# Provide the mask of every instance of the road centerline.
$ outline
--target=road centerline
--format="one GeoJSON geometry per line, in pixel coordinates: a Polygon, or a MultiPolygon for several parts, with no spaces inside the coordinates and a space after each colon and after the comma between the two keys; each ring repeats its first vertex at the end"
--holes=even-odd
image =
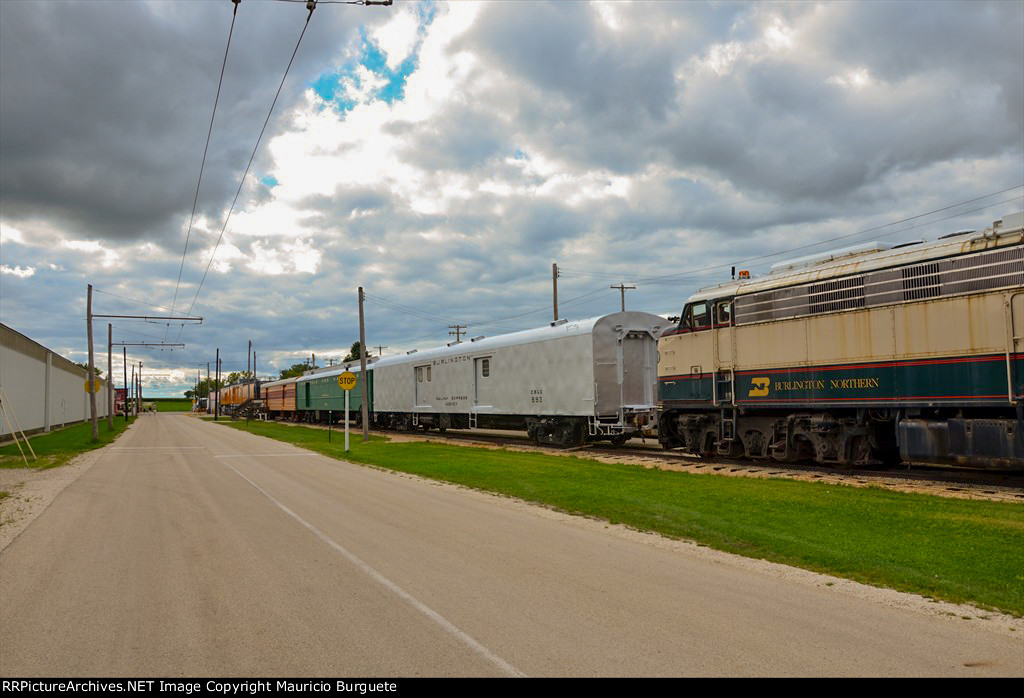
{"type": "Polygon", "coordinates": [[[373,579],[405,601],[411,606],[482,657],[510,676],[523,677],[527,675],[505,660],[498,656],[477,640],[412,595],[312,524],[275,498],[252,480],[225,461],[224,465],[229,468],[280,509],[310,531],[323,542],[342,555],[373,579]]]}

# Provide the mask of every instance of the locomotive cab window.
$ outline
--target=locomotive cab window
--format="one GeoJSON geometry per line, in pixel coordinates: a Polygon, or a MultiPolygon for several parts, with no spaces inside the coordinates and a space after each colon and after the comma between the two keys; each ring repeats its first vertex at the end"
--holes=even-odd
{"type": "Polygon", "coordinates": [[[725,325],[731,325],[732,317],[732,301],[721,301],[716,306],[716,313],[715,322],[716,326],[725,325]]]}
{"type": "Polygon", "coordinates": [[[693,331],[698,331],[710,328],[711,325],[709,308],[707,302],[698,302],[687,305],[683,314],[682,326],[684,330],[693,331]]]}

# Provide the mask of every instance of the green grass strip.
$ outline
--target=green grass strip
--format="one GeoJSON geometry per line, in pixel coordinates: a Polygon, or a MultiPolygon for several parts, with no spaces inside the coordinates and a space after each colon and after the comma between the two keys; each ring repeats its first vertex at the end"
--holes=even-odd
{"type": "Polygon", "coordinates": [[[494,492],[674,538],[686,538],[722,551],[791,565],[871,584],[956,602],[967,602],[1024,616],[1024,505],[958,499],[801,481],[691,474],[567,457],[431,443],[391,443],[379,437],[366,444],[354,432],[349,455],[343,452],[343,433],[335,431],[329,444],[326,430],[261,422],[220,422],[225,425],[284,441],[331,456],[494,492]]]}
{"type": "MultiPolygon", "coordinates": [[[[23,442],[21,446],[29,460],[28,467],[46,469],[63,465],[79,454],[111,443],[126,427],[124,417],[116,417],[114,421],[114,431],[109,431],[106,418],[98,422],[99,441],[93,444],[91,425],[90,421],[66,427],[47,433],[40,433],[29,437],[32,447],[39,459],[33,461],[31,455],[23,442]]],[[[12,442],[0,448],[0,468],[24,468],[25,464],[16,444],[12,442]]],[[[135,421],[133,416],[128,423],[135,421]]]]}

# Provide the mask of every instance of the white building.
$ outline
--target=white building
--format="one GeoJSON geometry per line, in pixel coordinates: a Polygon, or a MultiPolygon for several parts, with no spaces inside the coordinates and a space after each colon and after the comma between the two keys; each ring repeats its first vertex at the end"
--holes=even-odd
{"type": "MultiPolygon", "coordinates": [[[[0,323],[0,387],[3,391],[5,409],[10,418],[16,420],[25,433],[48,431],[53,428],[90,419],[89,394],[85,391],[86,370],[7,326],[0,323]]],[[[96,397],[98,417],[107,417],[108,383],[99,378],[102,385],[96,397]]],[[[0,437],[8,435],[12,432],[12,425],[0,409],[0,437]]]]}

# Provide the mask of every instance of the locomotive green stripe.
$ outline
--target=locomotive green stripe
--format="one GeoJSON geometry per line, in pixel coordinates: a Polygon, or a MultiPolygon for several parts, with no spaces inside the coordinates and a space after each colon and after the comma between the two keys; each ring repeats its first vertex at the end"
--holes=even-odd
{"type": "MultiPolygon", "coordinates": [[[[794,406],[802,403],[859,406],[884,406],[953,404],[957,403],[1003,405],[1008,404],[1006,356],[997,354],[971,357],[945,357],[938,359],[891,361],[846,365],[789,367],[737,372],[735,379],[736,405],[794,406]]],[[[659,381],[659,398],[664,402],[710,402],[712,398],[712,378],[709,373],[703,375],[662,377],[659,381]]],[[[1016,396],[1024,393],[1024,355],[1016,354],[1011,358],[1016,396]]]]}

